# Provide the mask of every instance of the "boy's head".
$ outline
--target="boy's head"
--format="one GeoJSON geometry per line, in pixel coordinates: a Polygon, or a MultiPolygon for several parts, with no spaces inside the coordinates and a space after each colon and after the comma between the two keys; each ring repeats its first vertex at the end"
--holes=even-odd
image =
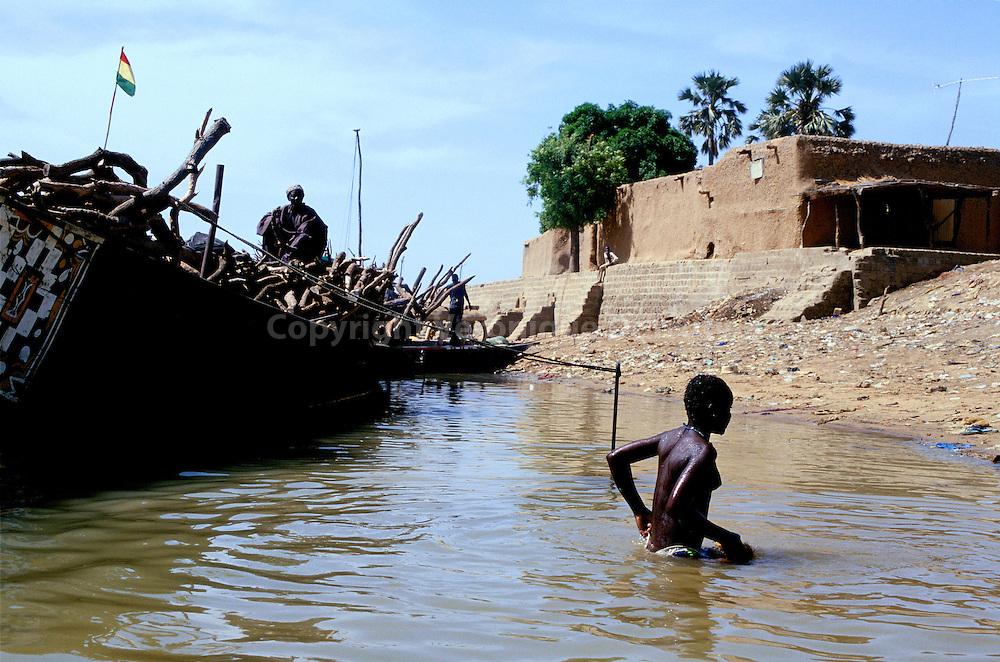
{"type": "Polygon", "coordinates": [[[731,389],[721,378],[713,375],[699,374],[690,380],[686,388],[684,396],[684,402],[689,424],[708,433],[724,433],[731,417],[731,409],[734,399],[731,389]]]}

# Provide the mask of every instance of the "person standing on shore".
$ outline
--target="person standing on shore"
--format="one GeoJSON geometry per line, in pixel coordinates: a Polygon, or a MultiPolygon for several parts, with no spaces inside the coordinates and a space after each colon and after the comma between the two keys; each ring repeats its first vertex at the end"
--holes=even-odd
{"type": "Polygon", "coordinates": [[[705,537],[720,543],[726,561],[745,563],[752,559],[752,550],[741,540],[740,536],[713,523],[708,518],[711,493],[723,484],[716,465],[717,451],[709,441],[712,434],[723,434],[730,422],[733,395],[727,384],[719,377],[701,374],[692,378],[685,389],[684,402],[689,422],[681,427],[630,443],[608,453],[607,459],[615,484],[634,514],[636,523],[649,551],[671,556],[691,558],[711,558],[714,550],[703,550],[701,546],[705,537]],[[658,456],[658,469],[651,511],[646,507],[635,486],[630,464],[658,456]]]}

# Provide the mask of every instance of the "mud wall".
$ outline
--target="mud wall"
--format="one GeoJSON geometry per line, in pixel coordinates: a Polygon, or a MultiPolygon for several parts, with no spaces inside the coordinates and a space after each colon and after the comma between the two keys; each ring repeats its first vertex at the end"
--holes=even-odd
{"type": "Polygon", "coordinates": [[[623,261],[642,262],[712,257],[727,258],[745,252],[799,247],[801,221],[804,205],[800,194],[814,182],[802,177],[797,138],[785,138],[729,150],[714,166],[682,174],[650,180],[621,187],[616,212],[604,227],[606,239],[623,261]],[[756,160],[757,170],[751,169],[756,160]]]}
{"type": "MultiPolygon", "coordinates": [[[[983,148],[961,148],[913,145],[903,145],[823,137],[798,137],[800,166],[804,175],[817,184],[842,183],[890,178],[977,185],[1000,188],[1000,150],[983,148]]],[[[990,198],[967,198],[963,205],[960,229],[953,248],[960,251],[1000,253],[1000,197],[994,195],[990,198]]],[[[812,211],[806,228],[805,245],[832,244],[834,239],[834,200],[813,201],[812,211]]],[[[857,246],[853,203],[840,203],[842,229],[841,246],[857,246]]],[[[922,220],[914,219],[914,223],[921,225],[922,220]]]]}
{"type": "MultiPolygon", "coordinates": [[[[805,229],[806,208],[805,193],[818,185],[889,178],[913,179],[1000,187],[1000,150],[900,145],[811,136],[794,136],[733,148],[711,167],[619,187],[617,208],[596,234],[581,241],[582,264],[594,264],[606,240],[623,262],[656,262],[681,259],[730,258],[740,253],[834,244],[832,203],[813,204],[813,212],[805,229]]],[[[956,250],[1000,252],[1000,197],[992,197],[987,215],[986,200],[967,200],[956,250]]],[[[525,244],[524,276],[536,276],[564,272],[568,265],[568,235],[558,230],[529,241],[525,244]]],[[[856,246],[857,238],[849,209],[843,209],[841,245],[856,246]]]]}
{"type": "Polygon", "coordinates": [[[855,307],[862,308],[872,299],[881,296],[888,286],[890,292],[900,289],[910,284],[931,278],[957,267],[997,259],[996,254],[891,248],[870,248],[851,253],[853,269],[855,307]]]}
{"type": "Polygon", "coordinates": [[[797,136],[783,139],[796,141],[803,175],[813,179],[831,182],[848,182],[858,180],[870,180],[892,177],[899,179],[915,179],[996,187],[1000,186],[1000,150],[983,148],[963,148],[936,146],[906,145],[815,136],[797,136]]]}
{"type": "MultiPolygon", "coordinates": [[[[554,228],[524,243],[522,263],[522,277],[527,278],[560,274],[570,272],[570,235],[568,230],[554,228]]],[[[596,271],[597,242],[598,226],[592,225],[584,228],[580,233],[580,271],[596,271]]]]}
{"type": "MultiPolygon", "coordinates": [[[[979,252],[1000,253],[1000,196],[993,195],[990,199],[978,198],[970,198],[965,200],[962,210],[962,219],[955,247],[964,251],[979,252]]],[[[1000,186],[1000,173],[993,185],[1000,186]]]]}

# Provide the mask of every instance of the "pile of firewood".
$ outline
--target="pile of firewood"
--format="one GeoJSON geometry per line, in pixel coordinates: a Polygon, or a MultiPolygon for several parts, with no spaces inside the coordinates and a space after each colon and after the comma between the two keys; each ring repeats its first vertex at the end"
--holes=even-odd
{"type": "Polygon", "coordinates": [[[195,184],[201,171],[198,166],[211,148],[232,128],[223,117],[208,127],[209,111],[195,137],[195,144],[184,163],[162,182],[154,187],[148,187],[148,171],[127,154],[98,149],[91,155],[59,165],[47,163],[24,152],[0,160],[0,189],[21,204],[41,211],[56,219],[69,221],[105,236],[123,236],[140,241],[149,233],[153,238],[150,248],[159,253],[175,253],[181,244],[177,229],[177,217],[183,210],[211,223],[218,221],[211,210],[192,202],[195,184]],[[189,176],[191,181],[187,194],[178,199],[170,192],[189,176]],[[161,214],[168,209],[171,221],[169,227],[161,214]],[[130,182],[118,176],[116,168],[126,174],[130,182]]]}
{"type": "MultiPolygon", "coordinates": [[[[121,237],[146,249],[151,255],[201,276],[202,255],[188,246],[180,236],[179,215],[183,210],[213,225],[219,221],[215,212],[194,202],[198,179],[203,170],[198,164],[231,127],[223,117],[209,127],[210,109],[195,135],[194,146],[183,164],[159,185],[148,187],[148,171],[127,154],[98,149],[91,155],[59,165],[47,163],[24,152],[0,160],[0,192],[21,205],[39,211],[55,219],[67,221],[107,237],[121,237]],[[170,193],[188,178],[186,193],[178,198],[170,193]]],[[[396,266],[423,214],[402,229],[385,262],[381,266],[362,258],[348,258],[343,252],[331,259],[285,263],[258,250],[256,255],[224,245],[220,250],[213,244],[206,279],[284,312],[327,324],[356,319],[372,320],[389,333],[402,331],[399,315],[426,321],[457,286],[450,281],[467,257],[446,272],[442,266],[422,291],[420,287],[426,269],[422,269],[412,288],[396,288],[396,266]]]]}
{"type": "MultiPolygon", "coordinates": [[[[422,291],[421,285],[426,269],[421,270],[412,288],[397,287],[396,266],[407,247],[407,242],[422,219],[421,213],[414,222],[404,227],[391,250],[389,259],[382,265],[363,266],[365,259],[349,258],[342,252],[331,260],[319,260],[309,263],[297,262],[283,263],[268,255],[256,260],[247,253],[233,251],[226,245],[219,257],[218,267],[207,279],[259,301],[267,303],[285,312],[302,316],[317,322],[333,325],[337,322],[361,318],[379,320],[385,323],[384,331],[389,334],[400,327],[400,317],[424,321],[445,302],[453,290],[468,283],[472,277],[455,284],[450,280],[468,257],[446,271],[441,267],[422,291]]],[[[185,264],[183,268],[195,272],[194,264],[185,264]]]]}
{"type": "MultiPolygon", "coordinates": [[[[363,267],[364,259],[349,258],[342,252],[331,260],[323,259],[307,263],[296,260],[286,263],[267,255],[257,259],[244,252],[233,251],[227,244],[218,256],[218,265],[213,273],[207,275],[207,279],[259,301],[267,303],[285,312],[329,324],[361,317],[369,319],[389,318],[384,305],[387,291],[395,279],[395,260],[391,260],[380,267],[373,265],[363,267]]],[[[182,257],[183,268],[196,273],[195,266],[182,257]]]]}

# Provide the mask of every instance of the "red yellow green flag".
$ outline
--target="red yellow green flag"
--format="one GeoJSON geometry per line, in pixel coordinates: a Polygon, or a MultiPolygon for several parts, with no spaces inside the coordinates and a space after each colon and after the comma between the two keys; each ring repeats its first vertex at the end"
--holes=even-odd
{"type": "Polygon", "coordinates": [[[122,48],[117,75],[117,84],[124,92],[130,96],[134,96],[136,88],[134,75],[129,61],[122,48]]]}

